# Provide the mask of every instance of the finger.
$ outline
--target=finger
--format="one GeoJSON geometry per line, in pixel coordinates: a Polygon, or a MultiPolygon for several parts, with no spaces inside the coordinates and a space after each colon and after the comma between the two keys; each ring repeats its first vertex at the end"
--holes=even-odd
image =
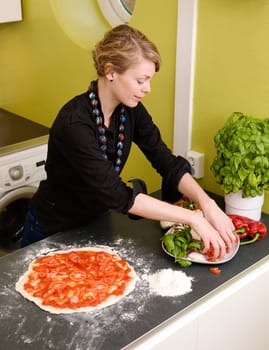
{"type": "Polygon", "coordinates": [[[226,244],[224,240],[220,237],[219,238],[215,243],[214,246],[214,258],[217,259],[223,259],[226,253],[226,244]]]}
{"type": "Polygon", "coordinates": [[[203,239],[203,248],[202,253],[205,254],[206,254],[207,251],[208,253],[210,246],[210,244],[208,239],[203,239]]]}
{"type": "Polygon", "coordinates": [[[207,250],[205,250],[205,248],[203,253],[209,255],[207,256],[211,256],[209,257],[213,259],[218,259],[221,253],[220,250],[220,245],[215,241],[211,241],[207,250]]]}
{"type": "Polygon", "coordinates": [[[224,242],[226,243],[227,249],[230,252],[234,247],[237,241],[236,236],[232,233],[234,232],[228,232],[223,238],[224,242]]]}
{"type": "Polygon", "coordinates": [[[214,253],[213,258],[216,259],[221,259],[222,257],[221,247],[218,245],[217,244],[214,248],[214,253]]]}
{"type": "Polygon", "coordinates": [[[223,236],[224,243],[225,241],[225,247],[226,245],[225,249],[229,252],[231,251],[234,245],[234,243],[231,238],[231,237],[227,235],[226,234],[224,238],[223,236]]]}
{"type": "Polygon", "coordinates": [[[223,259],[227,251],[227,248],[225,242],[223,242],[222,244],[221,242],[220,249],[220,254],[219,258],[222,259],[223,259]]]}

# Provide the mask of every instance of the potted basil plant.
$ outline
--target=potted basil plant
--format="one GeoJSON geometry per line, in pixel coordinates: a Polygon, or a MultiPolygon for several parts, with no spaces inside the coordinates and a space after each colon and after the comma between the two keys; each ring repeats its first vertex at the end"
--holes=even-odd
{"type": "Polygon", "coordinates": [[[229,214],[236,214],[251,217],[256,220],[260,219],[264,196],[264,191],[268,190],[269,184],[269,119],[263,120],[249,116],[239,112],[234,112],[226,121],[225,126],[216,133],[214,140],[216,151],[216,155],[210,168],[214,175],[217,183],[221,185],[225,196],[225,211],[229,214]],[[236,203],[232,202],[236,199],[236,203]]]}

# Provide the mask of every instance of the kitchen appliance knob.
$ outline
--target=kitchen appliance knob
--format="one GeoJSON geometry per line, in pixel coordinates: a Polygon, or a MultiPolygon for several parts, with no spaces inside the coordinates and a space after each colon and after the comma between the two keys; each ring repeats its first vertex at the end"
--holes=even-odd
{"type": "Polygon", "coordinates": [[[9,169],[9,175],[12,180],[18,180],[22,178],[23,174],[23,167],[20,165],[13,167],[9,169]]]}

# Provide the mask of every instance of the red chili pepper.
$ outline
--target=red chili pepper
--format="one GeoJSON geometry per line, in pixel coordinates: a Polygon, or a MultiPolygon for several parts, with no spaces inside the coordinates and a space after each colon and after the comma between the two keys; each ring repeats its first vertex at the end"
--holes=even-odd
{"type": "Polygon", "coordinates": [[[247,238],[249,234],[248,230],[249,229],[244,226],[240,228],[233,231],[233,233],[237,235],[240,239],[241,240],[247,238]]]}
{"type": "Polygon", "coordinates": [[[240,240],[242,240],[248,237],[248,235],[251,239],[252,240],[241,242],[240,241],[240,245],[244,245],[252,243],[265,237],[267,233],[267,229],[266,227],[262,222],[256,221],[247,217],[241,216],[240,215],[228,214],[228,216],[231,219],[236,230],[233,232],[239,235],[240,240]]]}
{"type": "Polygon", "coordinates": [[[236,229],[242,227],[242,225],[248,225],[253,222],[255,222],[254,220],[247,217],[241,216],[240,215],[228,214],[228,216],[232,221],[236,229]]]}
{"type": "Polygon", "coordinates": [[[254,243],[255,242],[259,239],[260,235],[261,234],[257,233],[256,234],[253,239],[246,241],[240,242],[240,246],[241,246],[254,243]]]}
{"type": "Polygon", "coordinates": [[[249,236],[253,238],[254,238],[257,233],[259,233],[259,237],[258,240],[262,239],[262,238],[266,237],[267,231],[267,229],[265,225],[261,222],[256,221],[258,222],[253,222],[253,223],[249,225],[249,236]]]}
{"type": "Polygon", "coordinates": [[[253,221],[249,226],[249,237],[253,238],[247,241],[241,242],[240,241],[240,245],[245,245],[253,243],[257,241],[258,240],[265,238],[267,234],[267,227],[261,222],[257,221],[253,221]]]}
{"type": "Polygon", "coordinates": [[[228,216],[232,221],[235,228],[235,229],[234,233],[238,235],[241,241],[241,239],[243,239],[247,238],[249,233],[249,224],[251,219],[249,219],[249,218],[237,215],[233,215],[229,214],[228,216]]]}

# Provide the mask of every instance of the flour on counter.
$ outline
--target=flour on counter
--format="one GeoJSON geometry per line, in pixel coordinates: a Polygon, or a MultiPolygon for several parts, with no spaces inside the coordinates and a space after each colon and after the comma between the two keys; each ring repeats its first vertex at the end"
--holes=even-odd
{"type": "Polygon", "coordinates": [[[163,296],[169,296],[171,297],[183,295],[191,291],[193,277],[189,277],[183,272],[170,269],[162,269],[151,275],[144,275],[143,278],[149,282],[149,286],[152,291],[157,294],[163,296]]]}
{"type": "Polygon", "coordinates": [[[7,267],[7,274],[2,282],[1,278],[5,273],[0,274],[0,296],[3,307],[0,311],[1,330],[8,326],[9,336],[4,341],[15,343],[19,349],[21,344],[41,350],[51,349],[56,350],[94,350],[110,348],[110,339],[107,338],[107,334],[120,334],[120,337],[129,337],[128,333],[134,322],[140,322],[153,294],[149,290],[148,282],[142,279],[143,275],[152,273],[156,271],[154,264],[154,254],[150,252],[141,254],[136,247],[136,242],[132,239],[114,239],[112,243],[104,241],[104,245],[108,246],[131,265],[135,267],[138,277],[135,290],[116,304],[93,312],[57,315],[38,310],[35,305],[28,305],[28,301],[22,300],[20,295],[15,289],[15,283],[17,279],[27,268],[30,262],[40,256],[46,255],[56,251],[87,246],[97,246],[95,240],[90,236],[77,244],[72,242],[66,244],[47,239],[37,245],[29,245],[26,254],[22,252],[19,266],[11,263],[7,267]],[[30,318],[27,313],[28,308],[32,310],[30,318]],[[61,332],[66,336],[58,337],[61,332]],[[17,317],[14,322],[14,313],[17,317]]]}
{"type": "MultiPolygon", "coordinates": [[[[5,277],[5,283],[0,284],[0,296],[3,300],[3,307],[0,311],[1,328],[9,327],[9,337],[6,341],[18,344],[17,349],[23,341],[25,347],[37,348],[41,350],[51,349],[56,350],[86,350],[110,349],[110,335],[117,334],[119,338],[129,339],[129,332],[134,328],[147,326],[147,318],[143,317],[155,308],[155,295],[161,295],[171,297],[175,297],[191,291],[192,278],[188,277],[182,272],[171,269],[165,270],[156,270],[156,256],[151,252],[138,246],[134,239],[114,238],[112,242],[103,241],[104,245],[108,246],[135,268],[138,278],[134,291],[128,295],[116,304],[93,312],[55,315],[38,310],[34,305],[26,305],[27,301],[22,301],[20,295],[16,292],[14,280],[25,271],[31,261],[42,255],[46,255],[61,249],[63,250],[88,246],[97,246],[93,237],[89,236],[78,244],[72,242],[64,244],[56,241],[47,239],[37,245],[30,245],[27,250],[27,254],[22,254],[19,267],[11,263],[7,270],[9,275],[5,277]],[[31,318],[27,313],[28,307],[31,312],[31,318]],[[14,312],[16,312],[16,320],[14,323],[14,312]],[[57,337],[62,333],[65,337],[57,337]]],[[[175,298],[168,301],[170,306],[179,301],[175,298]]]]}

